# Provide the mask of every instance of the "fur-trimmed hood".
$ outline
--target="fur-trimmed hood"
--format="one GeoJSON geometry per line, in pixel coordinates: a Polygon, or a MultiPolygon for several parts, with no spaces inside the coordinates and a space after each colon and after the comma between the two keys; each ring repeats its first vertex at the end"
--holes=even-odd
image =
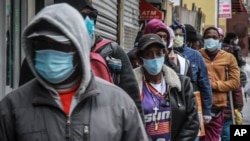
{"type": "MultiPolygon", "coordinates": [[[[170,87],[171,88],[177,88],[178,91],[181,91],[181,83],[179,78],[177,74],[174,70],[169,67],[165,65],[163,65],[162,71],[164,75],[165,80],[170,87]]],[[[134,69],[134,72],[139,86],[140,92],[140,93],[142,92],[143,80],[142,78],[144,77],[144,70],[142,66],[139,67],[134,69]]]]}

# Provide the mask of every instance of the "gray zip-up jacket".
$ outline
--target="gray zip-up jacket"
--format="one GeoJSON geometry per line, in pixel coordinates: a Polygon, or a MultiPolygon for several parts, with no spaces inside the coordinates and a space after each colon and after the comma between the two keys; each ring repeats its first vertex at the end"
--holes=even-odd
{"type": "Polygon", "coordinates": [[[91,72],[89,58],[91,43],[82,17],[75,9],[66,4],[57,4],[45,7],[41,12],[40,11],[25,29],[22,38],[23,44],[23,48],[26,54],[27,61],[36,78],[15,90],[2,99],[0,103],[0,140],[3,141],[148,141],[143,124],[137,109],[132,99],[122,89],[99,78],[95,77],[91,72]],[[80,57],[79,63],[82,64],[82,77],[80,85],[74,96],[73,96],[69,115],[66,115],[63,111],[59,95],[53,86],[42,79],[34,69],[33,54],[34,54],[31,43],[27,40],[27,36],[33,33],[34,27],[43,21],[56,27],[72,42],[80,57]]]}

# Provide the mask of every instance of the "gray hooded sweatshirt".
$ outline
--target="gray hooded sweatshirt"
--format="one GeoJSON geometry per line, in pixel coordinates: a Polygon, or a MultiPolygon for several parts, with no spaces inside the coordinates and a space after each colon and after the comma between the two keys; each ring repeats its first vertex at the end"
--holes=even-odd
{"type": "Polygon", "coordinates": [[[55,141],[99,141],[148,141],[147,136],[141,119],[137,109],[132,99],[120,88],[99,78],[93,76],[90,65],[89,57],[91,42],[84,21],[79,12],[67,4],[57,4],[45,7],[42,11],[38,13],[25,29],[22,38],[23,43],[22,45],[24,50],[30,67],[36,78],[23,85],[3,98],[0,104],[0,141],[55,141]],[[33,47],[27,37],[35,32],[34,29],[43,21],[56,27],[73,43],[72,47],[76,48],[80,58],[79,63],[81,63],[82,69],[81,83],[73,98],[69,115],[66,115],[63,111],[59,95],[53,85],[45,81],[39,76],[34,67],[33,47]]]}

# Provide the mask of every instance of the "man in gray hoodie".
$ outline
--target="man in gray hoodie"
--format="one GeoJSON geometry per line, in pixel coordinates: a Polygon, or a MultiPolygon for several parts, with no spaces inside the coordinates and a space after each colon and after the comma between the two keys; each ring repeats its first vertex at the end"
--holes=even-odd
{"type": "Polygon", "coordinates": [[[34,141],[32,140],[46,141],[50,140],[57,141],[67,140],[82,141],[147,141],[147,137],[139,113],[133,100],[120,88],[114,85],[94,76],[91,70],[89,58],[91,42],[86,26],[81,22],[85,22],[79,12],[67,4],[57,4],[48,6],[38,13],[25,29],[22,38],[23,43],[22,46],[26,55],[28,64],[35,78],[4,97],[0,103],[0,141],[34,141]]]}
{"type": "MultiPolygon", "coordinates": [[[[142,118],[143,120],[144,118],[140,97],[139,88],[137,82],[135,78],[131,64],[128,57],[127,58],[126,52],[114,41],[107,45],[112,48],[112,52],[110,56],[111,57],[120,60],[122,65],[121,69],[119,73],[119,78],[118,76],[119,82],[114,80],[114,84],[126,91],[129,96],[133,99],[139,111],[142,118]]],[[[86,24],[88,32],[90,35],[92,39],[91,45],[91,49],[95,48],[97,44],[101,42],[104,38],[94,33],[95,25],[95,24],[97,20],[98,13],[97,11],[89,1],[90,0],[54,0],[55,3],[66,3],[70,5],[76,9],[81,13],[82,17],[86,22],[85,23],[81,22],[84,20],[79,21],[80,23],[85,24],[86,24]]],[[[25,59],[21,67],[20,74],[19,85],[21,85],[25,83],[34,78],[34,77],[30,71],[27,66],[27,62],[25,59]]],[[[107,50],[106,47],[105,50],[107,50]]]]}

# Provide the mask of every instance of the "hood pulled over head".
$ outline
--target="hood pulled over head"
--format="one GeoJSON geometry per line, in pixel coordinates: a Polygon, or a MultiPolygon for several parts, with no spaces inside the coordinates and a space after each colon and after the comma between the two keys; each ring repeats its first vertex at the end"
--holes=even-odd
{"type": "Polygon", "coordinates": [[[185,29],[185,25],[184,25],[177,21],[173,21],[175,22],[171,25],[170,26],[173,30],[175,33],[175,30],[180,29],[183,31],[184,35],[184,45],[186,42],[186,35],[187,37],[186,33],[187,34],[185,29]]]}
{"type": "Polygon", "coordinates": [[[167,26],[159,19],[151,19],[146,25],[144,29],[144,33],[142,34],[147,34],[151,33],[155,34],[160,31],[162,31],[166,33],[167,33],[168,36],[167,41],[168,45],[170,41],[169,36],[169,31],[167,30],[167,26]]]}
{"type": "Polygon", "coordinates": [[[175,34],[173,30],[173,29],[168,26],[167,27],[168,32],[169,30],[170,42],[168,46],[168,48],[174,47],[173,46],[174,41],[175,37],[175,34]]]}
{"type": "Polygon", "coordinates": [[[35,76],[42,85],[49,89],[54,90],[50,85],[50,84],[46,82],[39,76],[34,67],[34,51],[31,40],[29,38],[35,37],[39,38],[40,36],[44,36],[62,44],[70,42],[72,44],[72,48],[76,49],[77,53],[78,53],[80,58],[79,63],[82,68],[82,76],[81,85],[82,91],[86,91],[85,90],[87,86],[90,81],[91,73],[90,62],[89,57],[91,45],[91,40],[89,36],[83,19],[79,12],[76,9],[65,3],[55,4],[46,7],[39,12],[26,27],[22,35],[22,46],[24,51],[26,55],[27,61],[31,69],[35,76]]]}

